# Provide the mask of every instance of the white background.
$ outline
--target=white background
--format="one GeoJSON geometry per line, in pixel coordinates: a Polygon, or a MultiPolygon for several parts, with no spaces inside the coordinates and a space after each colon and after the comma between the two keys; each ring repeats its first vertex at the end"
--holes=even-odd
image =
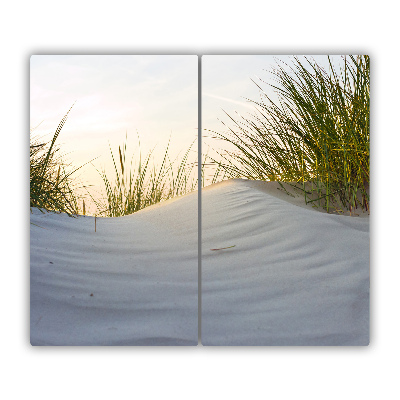
{"type": "Polygon", "coordinates": [[[397,14],[389,2],[347,1],[323,2],[319,1],[259,2],[203,1],[198,3],[185,1],[153,2],[85,2],[73,0],[67,3],[50,1],[8,2],[2,5],[1,39],[1,124],[2,132],[1,183],[2,238],[0,290],[1,318],[0,338],[1,370],[0,398],[63,399],[259,399],[385,399],[398,398],[399,320],[398,194],[397,170],[399,142],[398,97],[400,92],[397,14]],[[29,60],[30,55],[41,53],[88,53],[255,54],[369,54],[371,58],[371,134],[372,197],[371,238],[371,345],[364,348],[164,348],[34,348],[29,345],[29,211],[28,204],[29,60]]]}

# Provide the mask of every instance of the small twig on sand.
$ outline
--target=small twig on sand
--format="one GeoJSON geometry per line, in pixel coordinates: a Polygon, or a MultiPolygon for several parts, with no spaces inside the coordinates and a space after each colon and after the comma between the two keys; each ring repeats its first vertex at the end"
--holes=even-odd
{"type": "Polygon", "coordinates": [[[234,245],[232,246],[221,248],[209,249],[213,251],[227,249],[235,247],[237,245],[234,245]]]}

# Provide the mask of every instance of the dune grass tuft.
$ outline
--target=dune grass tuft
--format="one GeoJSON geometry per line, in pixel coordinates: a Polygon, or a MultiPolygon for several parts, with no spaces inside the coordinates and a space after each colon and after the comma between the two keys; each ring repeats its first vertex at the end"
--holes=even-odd
{"type": "Polygon", "coordinates": [[[72,106],[62,119],[57,128],[51,141],[46,143],[44,141],[34,137],[34,128],[30,132],[30,208],[35,207],[42,211],[45,210],[51,211],[64,212],[71,216],[77,215],[78,211],[77,197],[74,193],[72,175],[80,168],[73,168],[68,164],[64,163],[60,154],[60,148],[56,145],[56,141],[67,119],[68,115],[72,108],[72,106]]]}
{"type": "Polygon", "coordinates": [[[228,128],[228,132],[223,134],[215,132],[216,136],[234,147],[235,151],[227,151],[227,155],[221,155],[221,160],[213,162],[230,178],[238,177],[270,181],[289,182],[303,194],[306,202],[330,211],[354,210],[359,207],[364,210],[369,210],[369,198],[370,82],[370,59],[367,55],[342,57],[342,63],[338,70],[328,55],[329,71],[325,70],[306,56],[303,62],[295,56],[292,65],[281,63],[271,72],[277,83],[268,85],[278,94],[279,101],[273,102],[257,82],[262,97],[260,101],[252,101],[257,111],[249,117],[240,117],[236,119],[227,114],[233,126],[228,128]]]}
{"type": "Polygon", "coordinates": [[[177,159],[171,161],[168,153],[169,147],[168,143],[160,167],[150,163],[154,149],[150,151],[143,160],[140,150],[140,140],[138,157],[134,165],[134,158],[135,154],[133,154],[130,162],[127,166],[126,154],[127,146],[127,138],[125,143],[118,147],[118,158],[115,156],[110,146],[110,152],[114,167],[114,178],[112,181],[105,171],[98,171],[102,178],[105,187],[106,195],[105,202],[95,201],[100,215],[111,217],[115,217],[127,215],[134,213],[144,208],[176,196],[182,195],[194,190],[197,185],[197,180],[191,176],[195,163],[188,164],[188,160],[193,144],[188,148],[177,167],[176,168],[177,159]]]}

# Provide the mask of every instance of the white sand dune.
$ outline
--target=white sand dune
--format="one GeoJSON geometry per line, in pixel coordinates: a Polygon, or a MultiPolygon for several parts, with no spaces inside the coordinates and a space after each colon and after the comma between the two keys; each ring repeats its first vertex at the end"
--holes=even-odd
{"type": "Polygon", "coordinates": [[[202,321],[201,340],[203,345],[367,345],[369,341],[369,216],[353,217],[319,212],[304,204],[304,199],[290,197],[278,190],[276,184],[241,180],[230,180],[211,186],[202,191],[202,321]],[[211,249],[235,246],[224,250],[211,249]]]}
{"type": "Polygon", "coordinates": [[[133,215],[117,218],[98,218],[96,234],[94,217],[71,218],[64,214],[42,213],[35,209],[31,217],[30,252],[31,267],[30,290],[31,345],[198,345],[198,251],[197,192],[184,197],[147,208],[133,215]]]}
{"type": "MultiPolygon", "coordinates": [[[[277,184],[240,180],[232,180],[210,186],[202,191],[202,345],[367,345],[369,341],[369,217],[354,217],[325,214],[305,205],[303,199],[290,197],[278,190],[277,184]],[[235,246],[224,250],[211,249],[235,246]]],[[[97,232],[94,232],[94,217],[71,218],[63,214],[32,212],[31,223],[31,344],[36,345],[198,345],[198,255],[197,192],[146,209],[127,217],[97,219],[97,232]]]]}

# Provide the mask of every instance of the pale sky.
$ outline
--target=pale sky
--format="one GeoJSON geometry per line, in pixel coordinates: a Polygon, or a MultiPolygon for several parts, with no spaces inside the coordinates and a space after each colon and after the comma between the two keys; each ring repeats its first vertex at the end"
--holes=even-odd
{"type": "MultiPolygon", "coordinates": [[[[138,148],[138,136],[139,134],[143,158],[155,145],[155,163],[160,162],[158,156],[163,154],[171,136],[170,154],[172,158],[184,153],[197,136],[198,98],[198,58],[194,55],[122,55],[90,56],[80,55],[33,55],[30,61],[30,128],[41,125],[34,131],[40,136],[46,134],[47,140],[51,139],[59,123],[70,107],[75,103],[57,141],[63,153],[67,153],[66,159],[77,167],[97,157],[93,164],[99,169],[106,169],[113,178],[112,162],[108,145],[110,143],[115,155],[128,134],[127,158],[131,156],[138,148]]],[[[80,172],[81,179],[87,184],[93,184],[98,188],[103,184],[94,167],[87,165],[80,172]]],[[[192,158],[197,158],[197,142],[195,142],[192,158]]]]}
{"type": "MultiPolygon", "coordinates": [[[[47,134],[50,139],[62,118],[75,101],[73,107],[57,141],[66,157],[75,166],[80,166],[97,157],[93,164],[99,169],[106,169],[112,178],[113,167],[108,145],[110,143],[115,155],[128,134],[128,157],[138,150],[138,133],[143,157],[155,146],[155,163],[159,162],[171,136],[170,156],[174,157],[184,153],[197,136],[198,57],[194,55],[121,55],[96,56],[74,55],[64,56],[50,55],[46,56],[36,55],[31,57],[30,102],[30,126],[34,127],[41,123],[35,132],[40,135],[47,134]]],[[[235,111],[242,115],[254,113],[255,107],[245,99],[260,100],[260,90],[250,79],[260,83],[260,79],[273,83],[270,72],[279,59],[290,64],[293,56],[253,55],[203,55],[202,60],[202,122],[203,134],[207,137],[206,129],[222,132],[226,129],[220,121],[230,122],[224,111],[235,117],[235,111]]],[[[84,184],[92,184],[97,192],[103,187],[101,179],[93,166],[87,165],[80,172],[80,177],[84,184]]],[[[204,137],[202,149],[206,153],[209,144],[214,147],[224,143],[204,137]]],[[[328,67],[326,55],[312,56],[321,66],[328,67]]],[[[265,84],[260,84],[273,99],[273,90],[265,84]]],[[[192,160],[197,158],[197,141],[193,147],[192,160]]],[[[340,56],[332,56],[333,60],[340,61],[340,56]]]]}

